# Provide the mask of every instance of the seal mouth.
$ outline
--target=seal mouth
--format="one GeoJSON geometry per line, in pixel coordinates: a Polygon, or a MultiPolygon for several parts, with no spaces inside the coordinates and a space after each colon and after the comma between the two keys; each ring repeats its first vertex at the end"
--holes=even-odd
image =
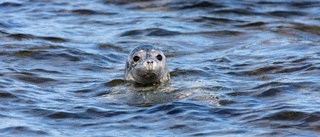
{"type": "Polygon", "coordinates": [[[148,78],[152,78],[156,77],[156,74],[154,73],[147,73],[141,76],[144,76],[142,77],[148,78]]]}

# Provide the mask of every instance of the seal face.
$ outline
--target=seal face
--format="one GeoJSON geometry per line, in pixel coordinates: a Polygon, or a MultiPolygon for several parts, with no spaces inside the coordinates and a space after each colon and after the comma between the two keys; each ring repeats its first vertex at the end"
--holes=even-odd
{"type": "Polygon", "coordinates": [[[168,81],[170,79],[170,75],[168,69],[165,56],[160,49],[154,46],[148,45],[143,45],[137,47],[132,50],[128,56],[126,63],[125,70],[125,80],[130,81],[134,81],[141,84],[148,84],[164,82],[168,81]]]}

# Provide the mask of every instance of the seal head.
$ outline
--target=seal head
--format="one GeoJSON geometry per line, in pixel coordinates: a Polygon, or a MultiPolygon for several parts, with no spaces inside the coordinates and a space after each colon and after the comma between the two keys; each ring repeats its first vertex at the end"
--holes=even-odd
{"type": "Polygon", "coordinates": [[[126,63],[125,70],[125,80],[130,81],[134,81],[141,84],[148,84],[165,82],[169,80],[170,79],[170,75],[168,69],[165,56],[160,49],[154,46],[148,45],[143,45],[137,47],[132,50],[128,56],[126,63]]]}

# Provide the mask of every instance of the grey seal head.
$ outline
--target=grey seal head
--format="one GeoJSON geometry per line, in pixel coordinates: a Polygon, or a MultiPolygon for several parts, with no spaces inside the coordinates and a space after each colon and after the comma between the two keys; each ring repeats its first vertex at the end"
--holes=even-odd
{"type": "Polygon", "coordinates": [[[162,51],[158,48],[154,46],[150,45],[142,45],[133,49],[128,56],[126,63],[125,70],[125,76],[124,76],[126,81],[134,81],[141,84],[151,84],[165,82],[169,80],[170,79],[170,75],[168,69],[166,61],[166,58],[162,51]]]}

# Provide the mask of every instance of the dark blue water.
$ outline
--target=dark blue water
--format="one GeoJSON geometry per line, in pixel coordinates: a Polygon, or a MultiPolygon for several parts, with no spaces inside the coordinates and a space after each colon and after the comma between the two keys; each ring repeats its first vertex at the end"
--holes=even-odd
{"type": "Polygon", "coordinates": [[[320,136],[320,130],[320,18],[320,2],[316,0],[263,0],[259,1],[243,0],[218,1],[202,0],[168,0],[154,1],[132,0],[95,0],[89,1],[77,0],[73,1],[51,0],[7,0],[0,3],[0,136],[114,136],[276,136],[320,136]],[[129,51],[140,44],[150,44],[160,47],[166,55],[172,79],[169,83],[147,87],[141,87],[123,82],[125,60],[129,51]]]}

